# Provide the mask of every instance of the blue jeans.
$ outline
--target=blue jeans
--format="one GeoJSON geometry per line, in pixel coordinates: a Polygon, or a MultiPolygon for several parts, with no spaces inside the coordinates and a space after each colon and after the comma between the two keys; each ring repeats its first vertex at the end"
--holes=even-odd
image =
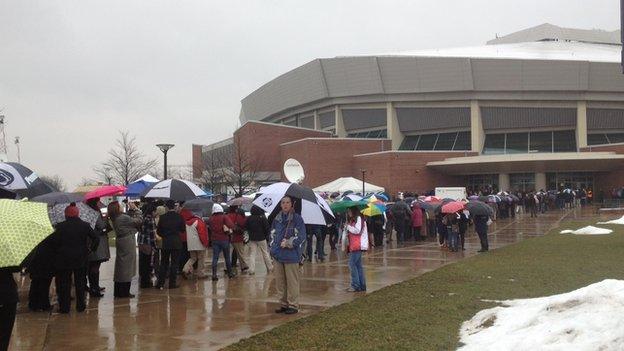
{"type": "Polygon", "coordinates": [[[223,252],[227,272],[229,275],[232,271],[230,256],[230,245],[229,241],[212,241],[213,254],[212,261],[212,272],[213,276],[217,276],[217,266],[220,253],[223,252]]]}
{"type": "Polygon", "coordinates": [[[355,251],[349,253],[349,261],[348,263],[351,275],[351,286],[354,290],[359,291],[366,291],[366,282],[364,274],[364,270],[362,264],[362,251],[355,251]]]}

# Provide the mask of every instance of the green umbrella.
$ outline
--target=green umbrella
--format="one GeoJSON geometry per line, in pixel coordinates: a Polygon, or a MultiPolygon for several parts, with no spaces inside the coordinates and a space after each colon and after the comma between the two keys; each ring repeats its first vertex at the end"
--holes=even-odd
{"type": "Polygon", "coordinates": [[[349,208],[354,206],[361,210],[367,207],[367,201],[363,200],[357,201],[348,200],[345,200],[341,201],[335,202],[330,205],[331,210],[335,213],[339,213],[346,212],[349,208]]]}
{"type": "Polygon", "coordinates": [[[6,267],[19,266],[36,246],[54,231],[48,216],[47,204],[4,199],[0,199],[0,267],[6,267]]]}

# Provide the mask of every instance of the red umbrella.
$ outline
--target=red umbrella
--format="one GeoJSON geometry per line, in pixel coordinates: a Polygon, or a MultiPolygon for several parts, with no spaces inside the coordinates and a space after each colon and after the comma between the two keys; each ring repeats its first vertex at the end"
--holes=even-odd
{"type": "Polygon", "coordinates": [[[441,212],[444,213],[454,213],[462,210],[465,208],[465,204],[463,202],[457,201],[453,201],[445,204],[441,207],[441,212]]]}
{"type": "Polygon", "coordinates": [[[85,200],[110,196],[122,195],[126,190],[126,186],[114,185],[104,185],[92,191],[88,192],[85,196],[85,200]]]}
{"type": "Polygon", "coordinates": [[[439,197],[433,196],[426,196],[423,201],[426,202],[441,202],[441,199],[437,198],[439,197]]]}

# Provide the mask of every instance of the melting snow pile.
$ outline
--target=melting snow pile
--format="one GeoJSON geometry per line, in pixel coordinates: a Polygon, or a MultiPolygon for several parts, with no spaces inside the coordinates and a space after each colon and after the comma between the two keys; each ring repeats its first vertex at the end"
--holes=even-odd
{"type": "Polygon", "coordinates": [[[624,225],[624,216],[621,217],[621,218],[609,221],[603,222],[599,222],[596,224],[611,224],[624,225]]]}
{"type": "Polygon", "coordinates": [[[596,227],[592,226],[587,226],[576,230],[564,230],[559,233],[564,234],[585,235],[598,235],[611,234],[613,231],[609,229],[596,227]]]}
{"type": "Polygon", "coordinates": [[[471,320],[464,322],[460,330],[461,351],[506,350],[622,350],[624,346],[624,281],[609,279],[568,293],[538,298],[501,301],[502,306],[480,311],[471,320]]]}

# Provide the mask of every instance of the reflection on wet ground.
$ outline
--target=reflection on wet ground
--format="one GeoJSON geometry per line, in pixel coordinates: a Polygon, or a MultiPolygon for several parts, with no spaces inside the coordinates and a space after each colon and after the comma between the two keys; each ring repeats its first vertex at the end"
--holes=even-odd
{"type": "MultiPolygon", "coordinates": [[[[12,350],[57,350],[65,348],[80,350],[142,350],[217,349],[241,339],[285,323],[355,299],[358,295],[344,291],[349,285],[349,274],[346,257],[342,252],[332,251],[325,263],[305,263],[301,290],[301,309],[299,315],[289,316],[272,312],[278,307],[273,276],[267,275],[262,263],[258,262],[256,276],[240,276],[232,280],[222,278],[217,282],[206,280],[181,280],[181,288],[173,290],[137,289],[138,282],[133,280],[132,291],[138,296],[133,299],[113,300],[112,295],[113,260],[102,265],[101,280],[106,289],[105,298],[88,300],[88,309],[83,313],[72,312],[68,315],[28,312],[23,303],[19,308],[12,341],[12,350]]],[[[471,227],[466,242],[466,251],[458,253],[443,252],[435,242],[409,243],[399,247],[394,241],[382,248],[374,248],[366,254],[364,262],[369,293],[476,254],[480,247],[478,239],[471,227]]],[[[583,220],[593,218],[615,218],[614,214],[598,215],[593,208],[568,211],[552,211],[534,218],[519,214],[515,219],[498,220],[490,228],[490,248],[494,249],[514,243],[523,239],[542,235],[562,220],[583,220]]],[[[23,279],[20,286],[21,301],[27,301],[28,279],[23,279]]]]}

